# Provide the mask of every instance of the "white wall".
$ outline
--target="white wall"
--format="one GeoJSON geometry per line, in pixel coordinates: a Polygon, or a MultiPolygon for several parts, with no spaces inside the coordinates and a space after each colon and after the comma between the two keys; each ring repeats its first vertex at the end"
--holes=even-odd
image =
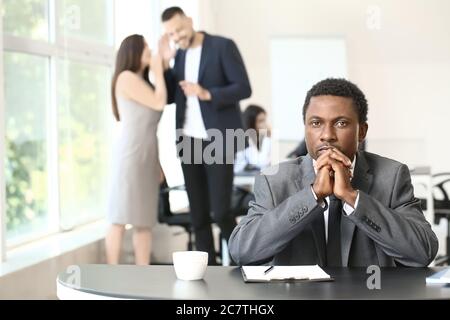
{"type": "Polygon", "coordinates": [[[115,47],[118,49],[124,38],[133,34],[142,34],[146,39],[151,47],[154,47],[156,40],[154,36],[155,33],[158,28],[158,24],[153,17],[158,15],[154,13],[159,10],[159,4],[157,1],[139,0],[129,0],[125,1],[121,0],[115,0],[115,33],[114,37],[115,41],[115,47]]]}
{"type": "Polygon", "coordinates": [[[345,39],[340,37],[322,37],[318,38],[306,37],[274,37],[270,39],[271,73],[271,106],[273,110],[280,110],[271,114],[274,128],[283,128],[275,132],[279,140],[297,142],[304,138],[304,128],[303,123],[298,121],[301,111],[298,106],[298,101],[304,100],[307,92],[316,82],[329,77],[347,78],[347,56],[345,39]]]}
{"type": "Polygon", "coordinates": [[[22,300],[35,299],[57,299],[56,292],[56,280],[59,273],[67,270],[67,266],[81,264],[92,264],[105,263],[104,258],[104,240],[99,240],[87,245],[47,260],[41,262],[7,275],[0,277],[0,299],[18,299],[22,300]]]}
{"type": "MultiPolygon", "coordinates": [[[[450,169],[450,150],[446,139],[450,134],[450,129],[447,124],[450,117],[450,21],[447,16],[450,11],[450,1],[442,0],[394,0],[322,0],[310,1],[288,0],[279,1],[263,0],[229,0],[223,1],[201,2],[203,15],[209,12],[210,18],[203,18],[212,32],[233,38],[237,43],[245,61],[251,80],[254,95],[248,100],[242,102],[243,107],[250,102],[262,104],[272,113],[278,110],[270,110],[271,96],[270,52],[269,41],[272,36],[344,36],[347,42],[349,78],[365,92],[369,102],[369,119],[368,150],[398,159],[411,165],[431,165],[434,172],[450,169]]],[[[299,109],[304,101],[298,101],[299,109]]]]}

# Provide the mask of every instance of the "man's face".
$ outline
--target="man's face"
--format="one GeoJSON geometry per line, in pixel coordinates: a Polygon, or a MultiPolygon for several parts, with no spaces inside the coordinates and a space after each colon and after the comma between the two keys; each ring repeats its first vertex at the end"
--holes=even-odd
{"type": "Polygon", "coordinates": [[[194,32],[192,23],[192,19],[183,15],[177,14],[169,20],[163,23],[164,28],[169,37],[179,48],[184,49],[189,48],[194,32]]]}
{"type": "Polygon", "coordinates": [[[305,115],[305,136],[308,152],[313,159],[317,159],[324,151],[331,147],[335,147],[347,156],[352,161],[358,149],[359,143],[363,141],[366,135],[368,127],[367,123],[360,123],[351,98],[327,95],[312,97],[305,115]]]}

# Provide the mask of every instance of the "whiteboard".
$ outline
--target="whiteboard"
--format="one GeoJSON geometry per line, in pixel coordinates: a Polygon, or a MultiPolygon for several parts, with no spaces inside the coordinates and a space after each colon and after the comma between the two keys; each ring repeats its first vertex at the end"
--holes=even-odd
{"type": "Polygon", "coordinates": [[[280,141],[301,141],[304,137],[304,126],[302,116],[302,109],[307,91],[317,82],[329,77],[347,78],[346,39],[338,37],[322,37],[318,38],[304,37],[276,37],[271,39],[270,44],[271,55],[272,105],[273,129],[280,141]]]}

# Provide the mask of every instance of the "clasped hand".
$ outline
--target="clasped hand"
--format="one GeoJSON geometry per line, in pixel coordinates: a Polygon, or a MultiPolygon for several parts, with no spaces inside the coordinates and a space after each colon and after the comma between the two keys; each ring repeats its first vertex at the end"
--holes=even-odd
{"type": "Polygon", "coordinates": [[[352,176],[351,169],[352,163],[350,159],[336,148],[329,148],[319,156],[315,164],[316,173],[316,178],[312,186],[313,189],[319,201],[333,194],[338,198],[344,201],[354,207],[357,195],[357,191],[352,188],[351,181],[352,176]]]}

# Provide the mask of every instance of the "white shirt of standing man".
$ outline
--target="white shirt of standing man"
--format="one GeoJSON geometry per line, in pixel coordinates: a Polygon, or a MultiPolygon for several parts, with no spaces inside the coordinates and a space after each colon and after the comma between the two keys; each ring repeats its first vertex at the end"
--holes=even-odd
{"type": "MultiPolygon", "coordinates": [[[[196,95],[187,96],[186,106],[185,121],[183,131],[185,135],[191,137],[199,139],[205,139],[208,137],[202,116],[198,97],[196,95]]],[[[201,57],[202,45],[194,48],[189,48],[186,53],[185,64],[185,81],[197,84],[201,57]]]]}

